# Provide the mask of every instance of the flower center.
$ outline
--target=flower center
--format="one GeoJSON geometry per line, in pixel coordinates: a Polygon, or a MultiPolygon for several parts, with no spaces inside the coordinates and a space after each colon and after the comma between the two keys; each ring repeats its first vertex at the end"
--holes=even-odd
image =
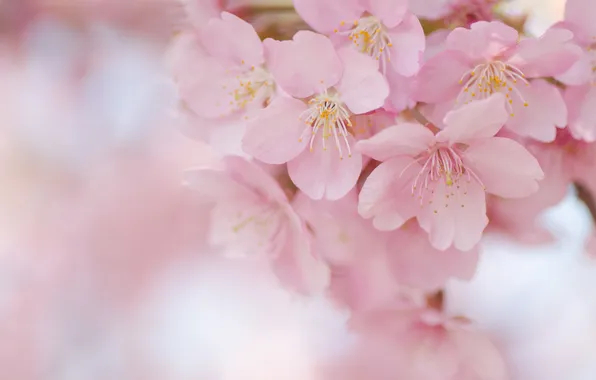
{"type": "MultiPolygon", "coordinates": [[[[473,180],[477,182],[484,189],[483,183],[473,170],[465,165],[461,157],[461,154],[458,148],[449,146],[436,147],[428,153],[425,153],[414,162],[424,162],[423,166],[413,181],[411,189],[412,196],[417,196],[423,208],[425,200],[429,205],[433,204],[436,188],[440,185],[445,187],[445,207],[449,206],[450,202],[459,200],[462,208],[465,205],[461,201],[462,196],[467,195],[467,186],[473,180]]],[[[437,208],[433,212],[438,213],[437,208]]]]}
{"type": "Polygon", "coordinates": [[[242,211],[236,213],[234,221],[232,225],[232,230],[237,236],[242,245],[251,248],[260,248],[267,247],[269,253],[275,253],[276,243],[277,245],[276,237],[280,234],[283,224],[281,221],[282,216],[280,209],[271,205],[258,207],[252,205],[247,207],[242,211]]]}
{"type": "MultiPolygon", "coordinates": [[[[379,19],[372,16],[368,16],[354,22],[354,27],[350,30],[346,32],[339,32],[337,28],[334,32],[342,34],[348,34],[350,39],[359,51],[372,57],[380,61],[383,72],[385,72],[387,63],[391,60],[390,55],[390,51],[388,48],[392,47],[392,41],[386,29],[379,19]]],[[[346,24],[342,22],[342,26],[346,24]]]]}
{"type": "Polygon", "coordinates": [[[315,97],[308,101],[309,108],[300,115],[300,119],[304,121],[307,125],[299,141],[302,141],[310,132],[310,149],[312,152],[315,139],[319,133],[322,140],[323,149],[327,151],[328,139],[332,137],[339,154],[340,159],[343,159],[343,153],[342,144],[347,149],[348,157],[351,157],[351,148],[348,139],[348,128],[352,126],[349,112],[340,100],[335,96],[324,93],[315,97]]]}
{"type": "Polygon", "coordinates": [[[518,87],[519,82],[529,85],[522,71],[512,65],[499,61],[491,61],[493,62],[482,63],[465,73],[461,78],[459,84],[465,84],[455,102],[467,104],[474,100],[487,98],[491,95],[498,92],[504,93],[507,99],[507,108],[512,117],[514,116],[513,109],[513,105],[514,99],[521,102],[526,108],[528,105],[518,87]]]}
{"type": "Polygon", "coordinates": [[[258,102],[259,107],[265,107],[275,91],[275,83],[272,76],[267,70],[262,67],[257,67],[253,66],[247,71],[243,72],[235,77],[230,86],[232,90],[228,93],[231,97],[229,105],[236,110],[241,110],[253,102],[258,102]]]}

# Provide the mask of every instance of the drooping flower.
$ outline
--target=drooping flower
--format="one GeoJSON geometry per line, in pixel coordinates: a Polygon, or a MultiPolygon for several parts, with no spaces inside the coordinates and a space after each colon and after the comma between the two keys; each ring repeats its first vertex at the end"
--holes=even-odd
{"type": "Polygon", "coordinates": [[[565,72],[580,58],[580,48],[572,43],[573,33],[562,29],[551,29],[538,39],[530,38],[519,40],[519,34],[516,30],[500,22],[481,22],[473,23],[470,29],[458,28],[451,32],[446,41],[446,49],[433,57],[423,66],[419,74],[414,97],[420,101],[428,103],[449,103],[447,108],[460,106],[480,99],[484,99],[495,93],[503,93],[507,99],[507,109],[510,116],[506,126],[511,130],[523,136],[527,136],[543,141],[552,141],[555,137],[557,127],[565,127],[567,114],[564,102],[558,89],[543,81],[531,80],[535,78],[553,76],[565,72]]]}
{"type": "Polygon", "coordinates": [[[357,365],[349,366],[342,378],[352,379],[373,378],[385,379],[396,378],[415,380],[439,379],[444,380],[508,380],[506,365],[501,353],[487,335],[477,330],[465,319],[445,316],[435,310],[419,309],[406,311],[388,310],[356,316],[350,321],[353,329],[359,338],[351,359],[357,365]]]}
{"type": "Polygon", "coordinates": [[[366,218],[372,218],[376,228],[383,230],[397,229],[412,217],[417,217],[420,226],[429,233],[432,246],[440,250],[446,250],[452,245],[459,250],[468,251],[478,243],[487,224],[485,192],[508,198],[523,198],[539,190],[537,180],[542,179],[543,173],[536,159],[521,145],[514,140],[495,136],[506,122],[508,115],[505,105],[505,95],[495,94],[489,98],[471,103],[447,114],[445,121],[446,127],[435,135],[429,129],[418,124],[404,123],[388,128],[369,139],[358,142],[358,148],[362,153],[382,162],[370,175],[365,182],[359,197],[359,214],[366,218]]]}
{"type": "Polygon", "coordinates": [[[552,27],[556,29],[566,29],[573,32],[574,42],[583,49],[580,60],[567,71],[556,78],[567,85],[564,94],[569,112],[568,127],[575,138],[591,142],[596,141],[596,117],[593,111],[596,106],[596,29],[590,15],[596,10],[594,2],[581,0],[567,0],[565,14],[565,21],[552,27]]]}
{"type": "Polygon", "coordinates": [[[276,182],[261,168],[241,158],[229,156],[223,159],[223,170],[208,168],[189,171],[186,176],[186,183],[200,194],[204,200],[213,204],[209,229],[209,241],[211,245],[222,247],[228,255],[241,257],[260,256],[269,257],[274,270],[283,282],[302,292],[320,290],[326,285],[327,269],[325,265],[311,254],[308,240],[305,235],[305,227],[290,205],[286,195],[276,182]]]}
{"type": "Polygon", "coordinates": [[[291,97],[278,97],[249,123],[243,142],[244,151],[265,163],[276,164],[288,163],[289,175],[297,187],[314,199],[338,199],[346,195],[355,184],[362,168],[362,156],[353,150],[354,136],[352,116],[367,113],[382,106],[389,92],[387,82],[378,70],[378,62],[349,48],[344,48],[336,51],[328,37],[307,31],[299,31],[291,41],[265,40],[269,67],[278,86],[291,97]]]}

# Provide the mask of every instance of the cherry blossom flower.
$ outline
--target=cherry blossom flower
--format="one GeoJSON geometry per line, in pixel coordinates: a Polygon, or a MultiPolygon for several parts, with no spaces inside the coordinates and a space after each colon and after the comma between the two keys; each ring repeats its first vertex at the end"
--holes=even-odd
{"type": "Polygon", "coordinates": [[[564,94],[569,112],[569,122],[568,127],[575,138],[592,142],[596,140],[596,119],[593,110],[596,105],[596,92],[595,88],[596,80],[596,28],[588,16],[594,9],[594,2],[578,0],[567,0],[565,11],[565,21],[554,26],[553,29],[565,29],[573,32],[575,43],[584,50],[578,62],[567,71],[556,78],[567,85],[564,94]]]}
{"type": "Polygon", "coordinates": [[[502,355],[489,337],[480,331],[474,330],[472,325],[462,318],[453,318],[442,315],[436,311],[424,309],[406,310],[386,310],[355,316],[350,322],[358,340],[346,363],[353,363],[338,367],[338,372],[342,374],[342,378],[353,379],[371,378],[380,379],[400,378],[412,380],[507,380],[508,376],[505,362],[502,355]]]}
{"type": "Polygon", "coordinates": [[[410,10],[419,17],[432,20],[443,18],[446,24],[461,26],[468,26],[478,21],[492,21],[494,17],[493,10],[498,1],[496,0],[427,0],[423,1],[414,1],[410,2],[410,10]]]}
{"type": "Polygon", "coordinates": [[[352,0],[335,0],[329,1],[307,0],[294,0],[295,8],[304,20],[320,33],[329,34],[334,33],[345,37],[346,42],[351,41],[358,50],[371,56],[379,61],[383,72],[390,68],[400,75],[409,76],[416,74],[419,68],[419,58],[425,47],[424,33],[418,19],[408,11],[408,0],[368,0],[364,1],[352,0]]]}
{"type": "Polygon", "coordinates": [[[448,103],[447,108],[460,106],[479,99],[483,99],[495,93],[503,93],[507,99],[507,110],[511,117],[507,123],[507,127],[518,134],[544,141],[554,141],[557,127],[561,128],[566,126],[567,111],[561,95],[557,88],[543,81],[530,79],[558,75],[569,69],[580,58],[580,49],[571,42],[574,34],[564,29],[551,29],[538,39],[530,38],[519,40],[519,34],[516,30],[500,22],[486,22],[482,21],[473,24],[470,29],[458,28],[451,32],[446,41],[446,49],[433,57],[423,66],[419,74],[414,98],[425,103],[448,103]]]}
{"type": "Polygon", "coordinates": [[[292,41],[265,40],[269,67],[278,86],[291,97],[278,97],[249,123],[243,142],[244,151],[265,163],[276,164],[288,163],[289,175],[296,186],[314,199],[339,199],[348,193],[356,183],[362,168],[362,156],[353,150],[354,139],[351,119],[353,115],[365,114],[382,106],[388,94],[388,84],[378,69],[376,61],[347,47],[336,51],[328,37],[307,31],[299,31],[292,41]]]}
{"type": "Polygon", "coordinates": [[[233,257],[270,257],[273,269],[283,282],[300,292],[308,292],[320,290],[326,285],[327,269],[325,265],[311,254],[308,240],[304,236],[304,226],[300,219],[292,209],[285,194],[273,178],[257,166],[241,158],[231,156],[223,159],[223,170],[209,168],[190,170],[186,176],[186,184],[198,191],[202,199],[213,204],[209,229],[209,241],[211,245],[223,247],[226,255],[233,257]]]}
{"type": "Polygon", "coordinates": [[[508,138],[495,137],[507,119],[504,95],[495,94],[489,98],[471,103],[449,113],[445,119],[446,127],[435,135],[428,129],[418,124],[404,123],[385,129],[373,137],[358,143],[358,150],[382,162],[370,175],[364,184],[359,197],[359,214],[366,218],[373,218],[374,227],[384,230],[392,230],[398,228],[411,218],[416,216],[421,227],[429,233],[432,246],[440,250],[446,250],[453,244],[455,248],[465,251],[472,249],[478,242],[487,224],[485,192],[508,198],[523,198],[539,190],[537,180],[543,179],[543,173],[537,161],[522,145],[508,138]]]}

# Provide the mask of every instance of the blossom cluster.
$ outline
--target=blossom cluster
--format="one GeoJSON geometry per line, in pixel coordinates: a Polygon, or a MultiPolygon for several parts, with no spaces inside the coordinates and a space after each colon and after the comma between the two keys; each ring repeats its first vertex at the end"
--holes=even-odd
{"type": "Polygon", "coordinates": [[[483,235],[492,230],[526,243],[543,243],[551,238],[536,222],[539,213],[562,200],[572,183],[596,190],[596,177],[591,174],[596,136],[596,54],[596,27],[590,15],[596,12],[596,3],[588,0],[567,0],[565,20],[538,36],[528,36],[512,25],[493,0],[294,0],[295,11],[309,27],[295,32],[291,39],[261,38],[254,26],[231,12],[199,17],[173,39],[168,61],[179,92],[179,120],[184,133],[209,144],[221,158],[218,165],[188,170],[185,181],[210,207],[209,242],[233,258],[266,257],[284,287],[304,295],[323,292],[352,313],[355,327],[378,346],[385,343],[410,372],[399,372],[403,378],[480,379],[505,379],[501,361],[486,338],[468,329],[462,318],[446,315],[437,299],[449,279],[469,280],[474,275],[483,235]],[[452,355],[436,368],[439,378],[409,363],[412,354],[403,347],[428,343],[429,335],[436,346],[430,355],[452,355]],[[389,344],[386,332],[403,338],[389,344]]]}

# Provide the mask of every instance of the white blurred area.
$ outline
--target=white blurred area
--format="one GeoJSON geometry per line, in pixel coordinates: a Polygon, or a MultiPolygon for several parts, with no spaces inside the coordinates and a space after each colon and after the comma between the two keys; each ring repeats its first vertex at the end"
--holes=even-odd
{"type": "MultiPolygon", "coordinates": [[[[5,46],[2,51],[0,74],[0,179],[0,379],[13,380],[214,380],[316,380],[314,366],[348,349],[352,338],[344,329],[347,316],[321,299],[308,300],[294,298],[281,291],[259,262],[233,267],[197,245],[205,228],[199,203],[179,185],[181,170],[213,160],[208,149],[179,135],[172,114],[176,100],[162,60],[165,45],[139,34],[99,24],[83,29],[51,18],[39,18],[19,47],[5,46]]],[[[584,206],[572,195],[543,218],[560,239],[553,245],[531,249],[501,240],[487,239],[479,273],[471,284],[453,284],[448,297],[451,310],[472,317],[495,338],[506,354],[514,380],[596,380],[596,264],[583,255],[584,243],[592,224],[584,206]]],[[[539,33],[562,14],[560,1],[520,0],[513,8],[531,7],[535,12],[530,24],[539,33]]]]}

